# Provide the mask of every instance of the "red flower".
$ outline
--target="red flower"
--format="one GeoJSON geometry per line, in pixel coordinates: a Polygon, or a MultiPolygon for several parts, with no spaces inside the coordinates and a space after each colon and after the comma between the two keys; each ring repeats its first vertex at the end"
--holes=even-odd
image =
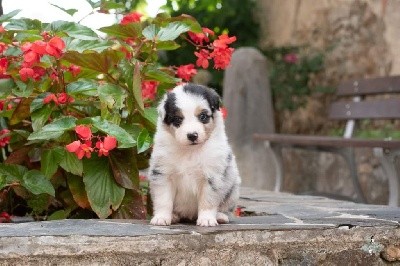
{"type": "Polygon", "coordinates": [[[221,107],[220,110],[222,114],[223,119],[226,119],[228,114],[228,112],[226,108],[225,107],[221,107]]]}
{"type": "Polygon", "coordinates": [[[57,100],[59,104],[64,104],[74,102],[74,98],[68,95],[68,94],[64,92],[62,93],[58,93],[57,96],[57,100]]]}
{"type": "Polygon", "coordinates": [[[227,48],[228,46],[228,44],[230,44],[236,41],[236,37],[234,36],[230,37],[226,34],[223,34],[219,36],[218,39],[213,42],[213,47],[218,48],[227,48]]]}
{"type": "Polygon", "coordinates": [[[60,38],[56,36],[50,39],[46,46],[46,50],[47,54],[51,55],[57,58],[58,58],[62,55],[62,51],[65,47],[65,45],[64,41],[60,38]]]}
{"type": "MultiPolygon", "coordinates": [[[[9,144],[11,137],[12,136],[5,136],[0,139],[0,147],[4,147],[8,144],[9,144]]],[[[2,136],[6,134],[9,134],[10,132],[10,130],[6,129],[2,129],[0,132],[0,136],[2,136]]]]}
{"type": "Polygon", "coordinates": [[[141,85],[142,93],[142,98],[145,100],[154,100],[156,95],[157,90],[158,82],[154,81],[143,81],[141,85]]]}
{"type": "Polygon", "coordinates": [[[24,63],[26,63],[26,66],[31,66],[36,63],[39,62],[40,58],[39,54],[31,50],[23,54],[24,59],[24,63]]]}
{"type": "Polygon", "coordinates": [[[34,42],[33,42],[30,49],[31,50],[40,56],[46,54],[46,46],[47,46],[46,42],[38,40],[34,42]]]}
{"type": "Polygon", "coordinates": [[[188,32],[189,37],[193,40],[192,41],[196,43],[196,44],[203,45],[203,42],[209,42],[209,40],[208,36],[211,35],[213,36],[214,34],[215,33],[211,30],[207,28],[202,28],[202,32],[200,33],[188,32]]]}
{"type": "Polygon", "coordinates": [[[191,77],[197,74],[197,70],[194,68],[194,64],[187,64],[189,65],[185,65],[179,66],[176,72],[176,75],[184,80],[188,81],[192,78],[191,77]]]}
{"type": "Polygon", "coordinates": [[[120,24],[124,25],[135,22],[140,22],[140,17],[141,19],[142,14],[138,12],[133,12],[124,16],[121,21],[120,24]]]}
{"type": "Polygon", "coordinates": [[[8,223],[12,222],[11,217],[7,212],[1,212],[0,215],[0,223],[8,223]]]}
{"type": "Polygon", "coordinates": [[[297,54],[293,53],[288,53],[290,54],[286,54],[283,59],[286,63],[292,64],[296,64],[298,60],[298,58],[297,54]]]}
{"type": "Polygon", "coordinates": [[[79,125],[75,127],[75,132],[77,133],[78,137],[84,140],[87,140],[91,138],[92,137],[92,133],[90,127],[89,127],[85,125],[79,125]]]}
{"type": "Polygon", "coordinates": [[[93,150],[93,148],[91,146],[91,142],[89,141],[82,143],[78,140],[66,145],[66,147],[67,151],[72,152],[74,152],[78,158],[78,159],[82,159],[85,155],[87,159],[91,157],[91,153],[93,150]]]}
{"type": "Polygon", "coordinates": [[[75,65],[71,65],[68,70],[71,72],[74,77],[75,77],[81,72],[81,68],[80,67],[75,65]]]}
{"type": "Polygon", "coordinates": [[[98,149],[98,155],[101,156],[107,156],[109,155],[109,151],[117,147],[117,141],[115,137],[111,136],[106,136],[108,137],[105,137],[103,142],[99,140],[96,144],[96,148],[98,149]]]}
{"type": "Polygon", "coordinates": [[[6,32],[6,31],[2,25],[0,25],[0,33],[2,33],[6,32]]]}
{"type": "Polygon", "coordinates": [[[214,62],[214,68],[217,69],[224,69],[229,65],[234,48],[231,48],[228,47],[224,48],[215,48],[214,51],[209,55],[213,58],[214,62]]]}
{"type": "Polygon", "coordinates": [[[210,57],[209,51],[204,49],[201,49],[200,52],[196,52],[194,53],[198,58],[196,62],[196,65],[205,69],[208,68],[209,64],[208,60],[210,57]]]}
{"type": "Polygon", "coordinates": [[[6,44],[2,42],[0,42],[0,53],[2,53],[6,50],[7,50],[8,47],[7,44],[6,44]]]}
{"type": "Polygon", "coordinates": [[[7,58],[3,57],[5,58],[0,58],[0,74],[5,74],[7,70],[8,66],[8,62],[7,58]]]}
{"type": "Polygon", "coordinates": [[[23,68],[19,70],[20,77],[22,81],[26,81],[29,78],[33,78],[34,74],[34,70],[31,68],[23,68]]]}
{"type": "Polygon", "coordinates": [[[50,103],[52,101],[56,103],[58,106],[58,101],[56,96],[54,95],[56,94],[51,93],[49,94],[44,98],[43,103],[46,104],[50,103]]]}
{"type": "Polygon", "coordinates": [[[37,66],[35,66],[32,68],[34,72],[33,78],[37,81],[41,79],[41,77],[45,75],[46,74],[46,70],[44,68],[37,66]]]}

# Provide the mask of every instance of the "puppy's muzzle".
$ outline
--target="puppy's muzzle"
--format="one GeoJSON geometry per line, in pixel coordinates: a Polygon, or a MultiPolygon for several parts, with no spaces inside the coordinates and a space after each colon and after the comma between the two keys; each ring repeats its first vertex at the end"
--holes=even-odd
{"type": "Polygon", "coordinates": [[[198,133],[196,132],[192,132],[194,133],[188,133],[187,136],[188,140],[189,140],[193,143],[195,143],[198,139],[198,133]]]}

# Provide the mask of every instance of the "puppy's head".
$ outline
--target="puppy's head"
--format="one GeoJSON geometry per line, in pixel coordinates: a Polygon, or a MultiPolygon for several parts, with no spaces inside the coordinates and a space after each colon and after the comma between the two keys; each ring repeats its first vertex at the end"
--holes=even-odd
{"type": "Polygon", "coordinates": [[[220,96],[213,90],[204,86],[192,84],[184,84],[176,87],[164,97],[158,108],[160,119],[159,121],[166,130],[168,132],[173,135],[177,142],[183,145],[194,145],[201,144],[208,140],[215,127],[218,120],[221,116],[219,109],[220,105],[220,96]]]}

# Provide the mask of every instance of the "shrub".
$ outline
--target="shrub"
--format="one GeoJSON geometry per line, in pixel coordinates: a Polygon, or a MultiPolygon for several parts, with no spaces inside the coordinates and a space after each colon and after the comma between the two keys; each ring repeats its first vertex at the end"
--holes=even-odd
{"type": "MultiPolygon", "coordinates": [[[[98,29],[107,36],[101,38],[95,31],[78,23],[62,21],[47,23],[28,18],[12,19],[19,11],[14,11],[0,17],[0,23],[7,23],[0,27],[0,113],[2,161],[0,165],[0,208],[16,215],[32,214],[39,219],[53,219],[73,217],[126,218],[146,218],[145,204],[140,192],[146,185],[140,185],[139,170],[147,168],[157,116],[155,103],[167,91],[183,81],[189,81],[196,73],[195,65],[190,63],[180,66],[164,66],[159,63],[159,51],[179,50],[180,42],[188,42],[197,47],[198,57],[197,66],[206,67],[212,59],[215,68],[224,69],[229,63],[233,49],[228,46],[236,39],[225,34],[218,36],[203,27],[192,17],[185,15],[173,17],[161,13],[155,18],[145,20],[137,11],[126,14],[119,23],[98,29]]],[[[109,9],[124,10],[124,6],[117,3],[103,5],[101,1],[94,3],[89,1],[95,11],[105,12],[109,9]]],[[[62,9],[69,13],[74,11],[62,9]]]]}

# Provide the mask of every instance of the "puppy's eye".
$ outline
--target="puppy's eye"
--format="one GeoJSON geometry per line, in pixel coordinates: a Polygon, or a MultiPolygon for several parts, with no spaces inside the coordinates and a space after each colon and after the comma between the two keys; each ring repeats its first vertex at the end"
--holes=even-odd
{"type": "Polygon", "coordinates": [[[200,122],[205,123],[207,123],[209,120],[209,115],[208,117],[207,113],[200,113],[200,115],[198,117],[200,121],[200,122]]]}
{"type": "Polygon", "coordinates": [[[183,119],[182,117],[177,116],[173,116],[172,118],[172,122],[176,127],[176,125],[180,125],[182,123],[183,119]]]}

